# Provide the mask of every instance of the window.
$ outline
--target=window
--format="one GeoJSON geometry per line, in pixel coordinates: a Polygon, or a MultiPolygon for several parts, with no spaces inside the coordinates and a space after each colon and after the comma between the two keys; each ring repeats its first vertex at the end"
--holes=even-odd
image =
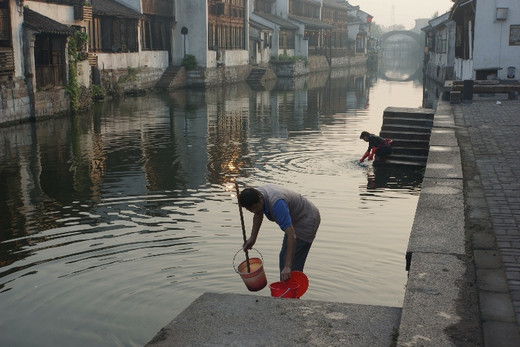
{"type": "Polygon", "coordinates": [[[438,34],[436,38],[435,47],[435,52],[438,53],[446,53],[447,51],[447,41],[446,34],[444,37],[442,34],[438,34]]]}
{"type": "Polygon", "coordinates": [[[285,49],[294,49],[295,47],[295,32],[293,31],[285,30],[281,30],[279,36],[279,44],[280,48],[285,49]]]}
{"type": "Polygon", "coordinates": [[[9,47],[11,46],[10,41],[10,26],[9,9],[5,8],[0,8],[0,46],[3,47],[9,47]]]}
{"type": "MultiPolygon", "coordinates": [[[[97,45],[93,48],[98,51],[109,52],[138,52],[137,39],[137,20],[131,19],[108,17],[101,17],[100,19],[94,21],[94,26],[98,26],[93,31],[97,34],[93,41],[97,45]]],[[[149,45],[150,41],[148,36],[148,40],[146,44],[149,45]]]]}
{"type": "Polygon", "coordinates": [[[168,23],[157,18],[152,18],[150,17],[143,21],[142,22],[141,30],[142,34],[142,46],[143,50],[169,50],[169,42],[170,32],[168,23]]]}

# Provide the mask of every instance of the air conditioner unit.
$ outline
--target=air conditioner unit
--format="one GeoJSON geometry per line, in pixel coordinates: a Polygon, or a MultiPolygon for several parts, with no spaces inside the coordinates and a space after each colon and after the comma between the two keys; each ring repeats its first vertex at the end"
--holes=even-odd
{"type": "Polygon", "coordinates": [[[507,20],[508,14],[508,8],[496,8],[496,20],[499,21],[503,21],[507,20]]]}

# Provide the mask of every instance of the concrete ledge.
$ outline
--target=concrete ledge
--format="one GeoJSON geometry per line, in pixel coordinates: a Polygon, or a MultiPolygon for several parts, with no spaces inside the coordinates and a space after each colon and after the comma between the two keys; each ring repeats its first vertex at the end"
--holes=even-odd
{"type": "Polygon", "coordinates": [[[377,346],[388,347],[395,341],[400,320],[401,312],[400,308],[325,302],[231,294],[204,293],[165,327],[149,342],[147,346],[219,346],[227,345],[236,346],[288,346],[297,345],[320,346],[377,346]]]}
{"type": "Polygon", "coordinates": [[[397,346],[454,346],[471,334],[457,311],[460,303],[465,294],[466,271],[464,189],[460,150],[455,132],[453,114],[445,102],[439,102],[430,139],[430,148],[424,178],[411,232],[406,257],[406,267],[409,273],[403,306],[402,317],[397,346]]]}
{"type": "Polygon", "coordinates": [[[458,179],[462,180],[463,176],[460,155],[460,150],[458,147],[442,146],[430,146],[426,168],[424,176],[426,182],[428,178],[458,179]]]}
{"type": "Polygon", "coordinates": [[[459,323],[461,319],[457,313],[457,300],[460,294],[458,283],[464,279],[465,265],[464,261],[453,255],[449,255],[430,253],[415,253],[409,275],[405,297],[403,304],[402,318],[397,346],[455,346],[448,334],[448,328],[459,323]]]}
{"type": "MultiPolygon", "coordinates": [[[[454,120],[452,116],[444,113],[435,113],[435,116],[433,124],[434,129],[441,128],[454,128],[455,126],[454,120]]],[[[436,144],[439,145],[445,145],[443,144],[436,144]]]]}
{"type": "MultiPolygon", "coordinates": [[[[458,142],[455,134],[455,130],[453,128],[439,127],[434,125],[433,129],[431,130],[430,137],[429,146],[447,147],[458,147],[458,142]]],[[[444,122],[449,124],[449,118],[444,122]]],[[[435,121],[434,124],[439,124],[439,121],[435,121]]]]}
{"type": "Polygon", "coordinates": [[[415,215],[411,233],[407,250],[407,269],[409,269],[412,255],[418,252],[423,252],[443,254],[465,254],[464,231],[465,223],[464,210],[463,181],[455,179],[450,180],[429,178],[424,180],[415,215]]]}

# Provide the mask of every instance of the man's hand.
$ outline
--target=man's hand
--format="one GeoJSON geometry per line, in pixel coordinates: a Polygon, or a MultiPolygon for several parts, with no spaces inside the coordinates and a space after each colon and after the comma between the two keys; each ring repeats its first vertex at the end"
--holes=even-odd
{"type": "Polygon", "coordinates": [[[366,158],[370,155],[370,151],[366,151],[362,157],[359,162],[362,163],[364,162],[365,158],[366,158]]]}
{"type": "Polygon", "coordinates": [[[281,273],[281,280],[284,281],[288,280],[291,276],[291,268],[286,266],[287,267],[284,267],[281,273]]]}
{"type": "Polygon", "coordinates": [[[246,240],[246,241],[243,245],[243,250],[246,251],[252,249],[256,241],[255,239],[251,238],[250,238],[246,240]]]}

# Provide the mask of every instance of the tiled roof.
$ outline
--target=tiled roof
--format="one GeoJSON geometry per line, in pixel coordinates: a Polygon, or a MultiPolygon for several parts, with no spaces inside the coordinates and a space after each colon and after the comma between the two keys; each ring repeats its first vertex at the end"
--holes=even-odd
{"type": "Polygon", "coordinates": [[[60,35],[70,35],[74,33],[74,29],[66,25],[62,24],[39,13],[32,10],[27,7],[24,7],[24,21],[23,25],[40,33],[44,33],[60,35]]]}
{"type": "Polygon", "coordinates": [[[264,13],[254,12],[255,15],[280,26],[280,27],[284,29],[297,30],[299,29],[298,26],[283,18],[278,16],[266,13],[264,13]]]}
{"type": "Polygon", "coordinates": [[[93,14],[99,16],[112,16],[124,18],[140,18],[144,16],[142,14],[130,8],[111,0],[92,0],[92,4],[93,14]]]}
{"type": "Polygon", "coordinates": [[[342,10],[347,10],[349,9],[349,5],[348,2],[341,0],[342,1],[332,0],[324,0],[322,4],[326,7],[334,8],[342,10]]]}
{"type": "Polygon", "coordinates": [[[317,19],[314,19],[305,17],[293,16],[289,16],[289,19],[300,22],[300,23],[304,24],[306,29],[331,29],[336,27],[334,26],[317,19]]]}
{"type": "Polygon", "coordinates": [[[270,28],[253,20],[250,19],[249,23],[251,27],[253,27],[260,30],[271,31],[273,31],[274,30],[270,28]]]}

